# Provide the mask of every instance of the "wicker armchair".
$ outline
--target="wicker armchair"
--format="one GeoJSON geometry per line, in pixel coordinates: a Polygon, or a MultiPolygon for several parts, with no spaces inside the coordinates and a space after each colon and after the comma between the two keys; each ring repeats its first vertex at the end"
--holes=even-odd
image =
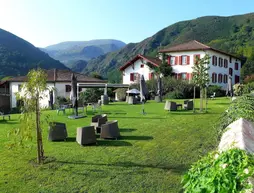
{"type": "Polygon", "coordinates": [[[81,145],[96,144],[96,137],[95,133],[94,128],[93,126],[88,126],[84,127],[81,127],[77,128],[76,141],[81,145]]]}
{"type": "Polygon", "coordinates": [[[193,101],[191,100],[188,100],[184,101],[184,109],[187,110],[192,110],[193,108],[193,101]]]}
{"type": "Polygon", "coordinates": [[[176,111],[177,109],[177,104],[175,102],[169,101],[167,100],[164,107],[164,110],[172,111],[176,111]]]}
{"type": "Polygon", "coordinates": [[[100,133],[101,127],[101,125],[106,123],[108,119],[107,120],[107,115],[105,114],[101,114],[103,115],[96,115],[92,117],[92,121],[90,125],[91,126],[93,126],[97,133],[100,133]]]}
{"type": "Polygon", "coordinates": [[[101,131],[100,138],[109,139],[116,139],[120,137],[120,131],[118,127],[118,121],[116,120],[112,121],[110,121],[105,124],[104,123],[101,127],[101,131]]]}
{"type": "Polygon", "coordinates": [[[51,122],[49,125],[49,129],[48,140],[51,141],[62,141],[66,140],[67,136],[68,136],[66,128],[66,125],[64,123],[56,122],[51,122]]]}

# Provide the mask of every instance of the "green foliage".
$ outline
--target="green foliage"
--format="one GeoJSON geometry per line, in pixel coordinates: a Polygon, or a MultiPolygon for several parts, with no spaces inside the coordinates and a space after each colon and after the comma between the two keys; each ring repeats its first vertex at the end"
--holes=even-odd
{"type": "Polygon", "coordinates": [[[99,79],[101,79],[102,81],[103,77],[97,72],[92,72],[91,77],[99,79]]]}
{"type": "Polygon", "coordinates": [[[94,102],[98,102],[98,101],[101,97],[102,94],[103,96],[103,91],[97,88],[87,88],[85,91],[80,93],[79,98],[85,102],[87,103],[94,102]]]}
{"type": "Polygon", "coordinates": [[[184,185],[185,193],[230,193],[241,193],[253,187],[248,183],[248,178],[253,176],[254,172],[254,155],[246,153],[246,151],[234,148],[221,153],[215,151],[202,158],[202,159],[192,165],[191,169],[184,176],[182,182],[184,185]]]}
{"type": "Polygon", "coordinates": [[[248,94],[252,92],[254,92],[254,82],[250,82],[244,85],[243,93],[245,94],[248,94]]]}
{"type": "Polygon", "coordinates": [[[241,96],[243,94],[244,90],[244,85],[239,83],[238,83],[234,85],[233,84],[234,95],[239,96],[241,96]]]}
{"type": "Polygon", "coordinates": [[[24,40],[4,30],[0,29],[0,69],[1,69],[0,73],[0,77],[10,76],[25,75],[27,74],[29,70],[34,68],[39,67],[46,69],[58,68],[59,69],[68,69],[63,64],[49,57],[48,55],[24,40]]]}
{"type": "Polygon", "coordinates": [[[216,97],[221,97],[226,96],[226,94],[225,90],[223,90],[221,86],[215,85],[209,85],[207,89],[207,97],[208,97],[212,96],[214,92],[216,93],[216,97]]]}
{"type": "Polygon", "coordinates": [[[254,74],[250,74],[252,75],[247,75],[244,80],[244,83],[247,83],[254,82],[254,74]]]}
{"type": "Polygon", "coordinates": [[[237,120],[240,118],[242,118],[246,119],[250,121],[254,121],[254,96],[250,95],[244,95],[238,97],[230,103],[229,107],[226,110],[222,115],[220,119],[220,120],[216,126],[218,128],[219,136],[221,135],[228,125],[237,120]]]}
{"type": "Polygon", "coordinates": [[[20,123],[19,127],[12,130],[10,134],[15,134],[16,136],[12,145],[18,144],[23,146],[24,141],[30,139],[32,140],[34,131],[36,131],[37,145],[37,151],[38,151],[37,155],[38,163],[43,163],[44,153],[42,139],[42,134],[41,125],[44,121],[47,122],[49,117],[46,115],[45,120],[41,120],[41,109],[39,101],[45,97],[45,91],[48,90],[47,85],[47,75],[45,71],[41,69],[34,70],[34,69],[28,72],[27,78],[28,78],[27,82],[22,85],[22,91],[16,94],[17,100],[22,100],[24,104],[21,108],[22,113],[20,116],[20,123]]]}
{"type": "Polygon", "coordinates": [[[69,102],[66,98],[61,96],[57,96],[56,99],[56,105],[60,106],[61,105],[65,104],[69,102]]]}

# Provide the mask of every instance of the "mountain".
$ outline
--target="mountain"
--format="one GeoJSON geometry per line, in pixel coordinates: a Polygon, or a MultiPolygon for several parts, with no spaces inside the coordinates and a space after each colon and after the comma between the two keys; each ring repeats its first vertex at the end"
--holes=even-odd
{"type": "Polygon", "coordinates": [[[9,76],[26,75],[30,68],[34,68],[38,66],[45,69],[55,68],[62,69],[66,69],[68,68],[58,61],[54,60],[45,53],[28,42],[20,38],[13,34],[2,29],[0,29],[0,79],[5,76],[9,76]]]}
{"type": "Polygon", "coordinates": [[[69,67],[72,71],[77,72],[81,72],[85,67],[86,69],[87,63],[87,61],[82,60],[79,60],[75,61],[69,65],[69,67]]]}
{"type": "Polygon", "coordinates": [[[89,61],[86,68],[83,69],[82,73],[88,74],[95,71],[105,77],[108,77],[110,81],[116,81],[121,79],[118,77],[114,77],[118,80],[111,80],[111,74],[117,74],[121,77],[121,74],[118,69],[122,65],[134,56],[145,51],[145,55],[156,56],[158,50],[174,45],[192,40],[196,40],[213,47],[229,53],[235,54],[239,56],[245,56],[251,58],[254,54],[254,13],[250,13],[248,14],[225,17],[215,16],[208,16],[186,21],[182,21],[169,26],[156,33],[156,34],[138,43],[130,43],[118,51],[109,53],[98,57],[89,61]]]}
{"type": "Polygon", "coordinates": [[[81,41],[72,41],[64,42],[46,47],[47,48],[41,48],[41,50],[47,53],[53,58],[62,62],[66,64],[67,66],[72,65],[72,63],[78,60],[85,60],[87,61],[91,59],[105,54],[109,52],[116,51],[125,46],[126,44],[123,42],[118,40],[108,39],[97,39],[99,40],[81,41]]]}

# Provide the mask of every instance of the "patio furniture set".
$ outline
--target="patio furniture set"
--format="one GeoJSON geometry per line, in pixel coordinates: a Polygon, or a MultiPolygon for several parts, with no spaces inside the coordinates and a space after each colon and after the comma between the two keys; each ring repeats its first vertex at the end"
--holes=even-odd
{"type": "MultiPolygon", "coordinates": [[[[100,134],[100,138],[105,139],[118,139],[120,136],[120,131],[118,125],[118,121],[116,120],[112,121],[108,121],[106,113],[101,115],[97,115],[92,117],[92,121],[90,125],[91,126],[79,127],[77,128],[76,139],[77,143],[81,145],[97,144],[96,137],[96,133],[100,134]]],[[[51,141],[64,141],[66,140],[68,136],[66,127],[65,123],[53,122],[52,121],[49,125],[49,129],[48,140],[51,141]]]]}
{"type": "Polygon", "coordinates": [[[181,109],[184,108],[186,110],[192,110],[193,108],[193,100],[186,100],[185,99],[184,104],[177,104],[177,103],[172,101],[166,100],[165,106],[164,109],[170,111],[175,111],[179,109],[180,107],[181,109]]]}

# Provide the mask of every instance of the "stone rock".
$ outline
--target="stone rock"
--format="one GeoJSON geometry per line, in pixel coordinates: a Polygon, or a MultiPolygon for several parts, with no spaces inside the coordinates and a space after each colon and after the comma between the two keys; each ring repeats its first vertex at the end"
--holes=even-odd
{"type": "Polygon", "coordinates": [[[233,148],[238,148],[244,150],[245,150],[250,153],[254,153],[254,123],[242,118],[239,119],[232,123],[227,127],[228,129],[222,136],[218,149],[220,150],[218,151],[224,151],[233,148]]]}

